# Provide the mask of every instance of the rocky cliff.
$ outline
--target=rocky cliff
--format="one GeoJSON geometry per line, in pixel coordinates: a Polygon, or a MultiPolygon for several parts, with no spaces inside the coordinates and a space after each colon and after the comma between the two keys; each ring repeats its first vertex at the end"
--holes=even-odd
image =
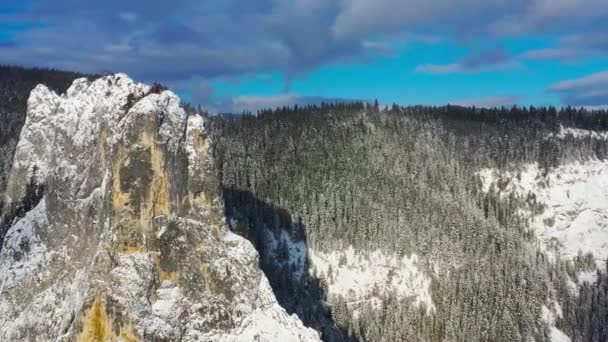
{"type": "Polygon", "coordinates": [[[319,338],[316,332],[303,326],[296,316],[289,316],[277,302],[266,278],[259,268],[257,252],[248,241],[230,232],[224,222],[221,195],[218,188],[203,120],[200,116],[187,117],[177,96],[169,91],[155,92],[148,86],[135,83],[125,75],[119,74],[89,82],[85,79],[76,79],[65,95],[57,95],[42,85],[33,90],[28,102],[27,118],[19,139],[5,194],[5,205],[0,220],[0,237],[4,235],[0,252],[0,340],[61,341],[275,341],[313,341],[319,338]]]}

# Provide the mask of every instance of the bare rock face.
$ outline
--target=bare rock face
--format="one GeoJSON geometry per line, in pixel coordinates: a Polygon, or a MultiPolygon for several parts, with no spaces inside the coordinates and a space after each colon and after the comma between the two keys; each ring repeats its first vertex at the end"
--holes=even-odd
{"type": "Polygon", "coordinates": [[[28,104],[27,120],[21,134],[7,186],[4,210],[0,219],[0,230],[6,232],[0,252],[0,340],[7,341],[315,341],[320,337],[312,330],[304,327],[296,316],[290,316],[278,305],[266,278],[259,268],[257,252],[248,241],[230,232],[224,222],[222,205],[202,117],[185,115],[177,95],[169,91],[152,94],[148,86],[135,83],[122,73],[89,83],[86,79],[76,80],[66,94],[59,96],[41,85],[32,91],[28,104]]]}

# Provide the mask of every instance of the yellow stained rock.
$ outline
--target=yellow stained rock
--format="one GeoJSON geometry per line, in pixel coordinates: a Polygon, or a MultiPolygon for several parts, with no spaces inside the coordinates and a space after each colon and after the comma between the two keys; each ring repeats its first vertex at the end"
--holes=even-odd
{"type": "Polygon", "coordinates": [[[156,142],[157,138],[155,133],[144,131],[140,136],[138,143],[139,147],[147,151],[149,170],[151,177],[145,186],[146,192],[142,194],[134,194],[122,188],[121,169],[129,167],[130,161],[129,146],[118,146],[112,172],[112,181],[111,185],[113,217],[113,225],[121,228],[117,231],[119,238],[118,244],[120,250],[126,253],[139,252],[145,250],[146,236],[151,233],[152,222],[155,217],[169,214],[172,209],[172,205],[169,190],[170,185],[166,173],[166,158],[164,148],[156,142]],[[137,201],[132,197],[136,195],[142,196],[137,201]],[[134,203],[138,204],[139,208],[134,208],[134,203]],[[134,239],[133,232],[138,232],[134,239]]]}
{"type": "Polygon", "coordinates": [[[82,330],[76,339],[77,342],[111,342],[126,341],[131,342],[142,341],[137,336],[133,328],[130,324],[120,328],[118,334],[113,331],[113,319],[107,314],[104,301],[101,295],[97,295],[90,308],[85,313],[81,320],[82,330]]]}

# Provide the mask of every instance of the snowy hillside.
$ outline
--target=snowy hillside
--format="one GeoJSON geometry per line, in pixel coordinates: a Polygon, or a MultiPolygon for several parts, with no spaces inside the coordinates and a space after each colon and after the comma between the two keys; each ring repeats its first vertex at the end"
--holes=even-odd
{"type": "MultiPolygon", "coordinates": [[[[497,192],[502,199],[507,200],[513,196],[524,201],[527,205],[518,209],[520,215],[528,219],[530,229],[539,241],[539,246],[555,264],[557,258],[568,260],[591,253],[599,270],[603,270],[608,257],[608,161],[593,159],[564,163],[548,171],[540,169],[537,163],[524,165],[518,171],[500,172],[494,169],[485,169],[479,172],[484,192],[497,192]]],[[[573,332],[558,328],[565,318],[560,303],[553,299],[541,307],[541,321],[545,327],[545,336],[549,342],[570,342],[574,340],[569,336],[573,332]]],[[[598,281],[598,270],[580,270],[564,276],[567,292],[574,298],[583,297],[598,281]]],[[[607,133],[570,128],[566,129],[562,128],[557,137],[561,139],[608,139],[607,133]]]]}
{"type": "Polygon", "coordinates": [[[582,138],[601,139],[605,140],[608,139],[608,132],[596,131],[582,129],[567,127],[569,128],[561,127],[559,132],[557,135],[558,138],[562,139],[570,136],[576,138],[582,138]]]}
{"type": "Polygon", "coordinates": [[[430,315],[435,309],[431,297],[430,286],[431,280],[417,267],[418,259],[416,255],[400,258],[395,255],[388,255],[380,251],[374,251],[369,253],[357,252],[351,247],[344,250],[338,250],[327,253],[309,251],[304,241],[295,241],[287,232],[282,230],[274,234],[266,231],[265,237],[267,249],[267,257],[276,262],[281,259],[280,255],[286,255],[285,263],[294,271],[291,276],[295,279],[300,279],[309,272],[315,278],[324,279],[327,283],[327,295],[341,295],[348,299],[348,304],[355,309],[360,305],[368,303],[376,306],[380,295],[394,294],[399,298],[411,298],[416,306],[423,306],[430,315]]]}
{"type": "Polygon", "coordinates": [[[576,256],[580,251],[584,253],[592,253],[597,261],[605,261],[608,257],[608,161],[589,160],[584,162],[578,162],[561,165],[550,171],[548,175],[544,176],[536,164],[528,165],[519,172],[499,174],[494,170],[484,169],[480,174],[487,192],[493,185],[498,191],[497,182],[504,184],[501,192],[505,196],[512,193],[524,198],[533,193],[538,202],[544,206],[542,213],[534,215],[529,211],[523,213],[531,218],[529,223],[548,252],[559,251],[561,256],[570,258],[576,256]]]}
{"type": "Polygon", "coordinates": [[[314,253],[310,254],[312,273],[323,277],[328,282],[328,295],[342,295],[349,299],[349,304],[355,307],[363,302],[367,301],[374,303],[375,295],[393,293],[398,297],[402,298],[411,297],[417,306],[424,305],[428,314],[435,310],[431,297],[430,288],[431,280],[417,268],[418,259],[416,255],[400,258],[396,256],[387,255],[379,251],[368,253],[357,253],[351,248],[341,251],[333,251],[329,253],[314,253]]]}

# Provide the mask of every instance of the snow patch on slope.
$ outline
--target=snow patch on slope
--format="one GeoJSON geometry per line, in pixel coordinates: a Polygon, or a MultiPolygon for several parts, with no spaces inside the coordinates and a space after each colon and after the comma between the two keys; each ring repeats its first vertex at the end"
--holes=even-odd
{"type": "Polygon", "coordinates": [[[305,242],[294,237],[286,230],[271,231],[266,229],[262,235],[267,251],[266,257],[284,263],[293,273],[294,279],[300,279],[309,273],[315,278],[324,278],[327,282],[327,295],[341,295],[348,299],[348,305],[358,305],[363,303],[380,304],[378,296],[391,293],[400,298],[411,298],[416,306],[424,305],[429,314],[435,310],[430,288],[431,280],[418,267],[418,257],[414,255],[400,258],[395,255],[389,255],[378,250],[371,252],[356,252],[351,246],[347,249],[325,253],[309,250],[305,242]]]}
{"type": "Polygon", "coordinates": [[[598,275],[596,271],[585,271],[583,272],[579,272],[577,275],[577,280],[579,285],[583,285],[585,283],[590,284],[594,284],[597,280],[598,279],[598,275]]]}
{"type": "Polygon", "coordinates": [[[604,131],[600,131],[588,130],[576,128],[565,128],[562,126],[559,133],[555,137],[562,139],[571,136],[575,138],[585,138],[598,139],[603,140],[608,139],[608,132],[604,131]]]}
{"type": "Polygon", "coordinates": [[[379,250],[367,253],[356,252],[350,247],[345,250],[328,253],[315,252],[310,254],[312,273],[322,276],[327,280],[329,294],[342,295],[354,302],[358,302],[374,299],[374,293],[393,293],[402,298],[413,297],[415,305],[425,305],[428,314],[436,309],[432,301],[430,286],[432,280],[420,271],[418,267],[418,257],[414,255],[400,258],[394,255],[387,255],[379,250]]]}
{"type": "Polygon", "coordinates": [[[608,161],[589,160],[584,162],[576,162],[562,165],[550,171],[548,175],[544,176],[536,164],[527,165],[519,173],[509,172],[500,175],[494,169],[484,169],[479,173],[486,192],[495,184],[507,182],[502,191],[503,196],[513,193],[523,198],[533,193],[538,201],[546,206],[542,214],[534,215],[530,212],[522,212],[530,217],[530,225],[547,251],[552,252],[556,246],[561,255],[570,258],[577,256],[579,251],[585,253],[592,252],[597,261],[604,261],[608,259],[608,161]]]}
{"type": "Polygon", "coordinates": [[[546,324],[546,325],[549,330],[549,340],[552,342],[571,342],[570,338],[555,326],[556,315],[560,319],[562,314],[560,309],[556,302],[557,313],[552,312],[550,309],[543,305],[541,309],[541,316],[542,322],[546,324]]]}

